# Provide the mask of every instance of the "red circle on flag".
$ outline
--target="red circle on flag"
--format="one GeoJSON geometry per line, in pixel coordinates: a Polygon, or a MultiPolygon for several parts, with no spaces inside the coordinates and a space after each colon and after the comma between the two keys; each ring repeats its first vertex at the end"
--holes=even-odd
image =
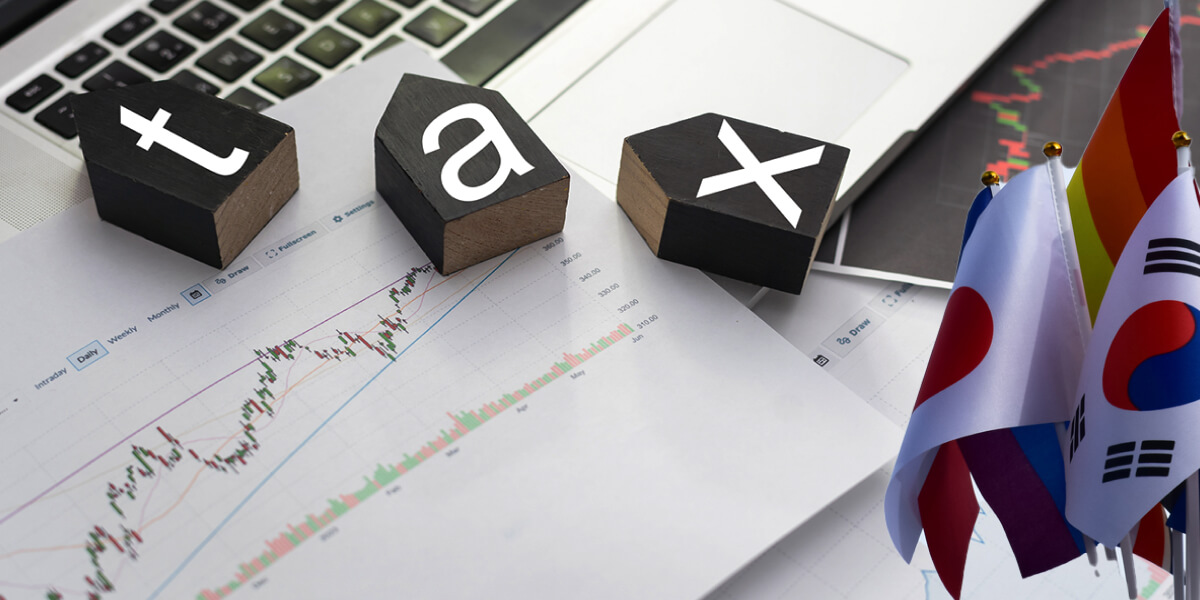
{"type": "Polygon", "coordinates": [[[994,326],[992,314],[985,299],[973,288],[964,286],[956,289],[950,296],[918,396],[914,409],[927,400],[965,377],[981,364],[991,345],[994,332],[994,326]]]}
{"type": "Polygon", "coordinates": [[[1200,399],[1200,340],[1195,335],[1200,311],[1182,302],[1171,300],[1163,300],[1146,304],[1129,315],[1114,337],[1106,355],[1102,377],[1104,395],[1110,404],[1121,409],[1135,411],[1159,410],[1179,406],[1200,399]]]}

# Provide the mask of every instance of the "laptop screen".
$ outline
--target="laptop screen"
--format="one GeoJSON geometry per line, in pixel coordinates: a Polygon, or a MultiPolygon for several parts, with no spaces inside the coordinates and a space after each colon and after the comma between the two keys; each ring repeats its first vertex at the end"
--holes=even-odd
{"type": "Polygon", "coordinates": [[[69,0],[0,0],[0,47],[58,7],[64,4],[69,0]]]}

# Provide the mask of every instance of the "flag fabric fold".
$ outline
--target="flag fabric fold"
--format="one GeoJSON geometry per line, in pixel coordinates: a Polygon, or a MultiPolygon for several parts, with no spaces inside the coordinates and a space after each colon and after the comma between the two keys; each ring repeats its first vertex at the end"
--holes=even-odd
{"type": "MultiPolygon", "coordinates": [[[[885,512],[893,543],[909,561],[923,529],[941,580],[954,597],[960,594],[966,551],[978,510],[970,477],[972,461],[989,472],[1039,481],[1051,469],[1037,470],[1018,439],[1001,435],[966,440],[962,439],[996,430],[1070,420],[1071,400],[1082,360],[1083,348],[1047,165],[1017,175],[993,197],[980,195],[988,203],[978,214],[964,244],[959,270],[885,498],[885,512]],[[1026,466],[1022,474],[1016,476],[984,455],[1001,445],[1026,466]]],[[[1055,492],[1045,491],[1036,511],[1021,514],[1062,523],[1062,511],[1055,508],[1055,492]]],[[[1059,553],[1069,545],[1081,552],[1068,525],[1060,527],[1059,553]]],[[[1034,456],[1052,447],[1032,431],[1026,440],[1034,456]]],[[[1057,559],[1040,557],[1021,567],[1035,570],[1057,559]]],[[[1042,522],[1030,522],[1029,527],[1042,527],[1042,522]]]]}
{"type": "Polygon", "coordinates": [[[1067,522],[1065,514],[1065,472],[1058,423],[1045,423],[983,432],[959,441],[969,469],[981,493],[1004,529],[1022,577],[1030,577],[1069,562],[1086,551],[1081,533],[1067,522]]]}
{"type": "Polygon", "coordinates": [[[1128,241],[1114,271],[1099,313],[1076,396],[1081,418],[1073,426],[1072,439],[1078,439],[1067,460],[1067,515],[1071,522],[1098,541],[1114,546],[1144,516],[1200,466],[1200,439],[1193,431],[1200,418],[1200,336],[1200,199],[1191,169],[1175,178],[1149,208],[1128,241]]]}

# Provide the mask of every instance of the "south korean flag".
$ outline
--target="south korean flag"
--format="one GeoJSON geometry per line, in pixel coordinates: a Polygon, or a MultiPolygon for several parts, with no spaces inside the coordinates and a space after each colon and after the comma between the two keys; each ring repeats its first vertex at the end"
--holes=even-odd
{"type": "Polygon", "coordinates": [[[1149,208],[1131,236],[1117,264],[1103,300],[1087,352],[1078,392],[1068,451],[1066,511],[1068,520],[1085,534],[1106,545],[1116,546],[1152,506],[1200,467],[1200,351],[1200,199],[1192,169],[1178,176],[1149,208]]]}

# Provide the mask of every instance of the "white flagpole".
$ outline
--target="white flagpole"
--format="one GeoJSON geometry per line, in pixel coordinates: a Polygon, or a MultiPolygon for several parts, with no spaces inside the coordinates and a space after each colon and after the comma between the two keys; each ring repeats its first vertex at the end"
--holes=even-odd
{"type": "Polygon", "coordinates": [[[1131,534],[1126,534],[1119,546],[1121,554],[1121,560],[1127,586],[1127,592],[1130,600],[1136,600],[1138,596],[1136,585],[1136,574],[1134,571],[1134,567],[1132,555],[1133,540],[1131,534]]]}
{"type": "MultiPolygon", "coordinates": [[[[1200,478],[1197,473],[1192,473],[1188,478],[1186,484],[1186,516],[1187,520],[1186,551],[1186,564],[1182,574],[1176,572],[1175,579],[1178,588],[1179,582],[1186,582],[1184,588],[1187,600],[1200,600],[1200,478]]],[[[1190,137],[1185,131],[1178,131],[1171,137],[1177,151],[1177,173],[1182,174],[1191,168],[1190,137]]]]}
{"type": "Polygon", "coordinates": [[[1186,171],[1191,168],[1190,137],[1188,133],[1184,131],[1178,131],[1172,136],[1172,140],[1177,152],[1177,174],[1182,174],[1186,171]]]}
{"type": "Polygon", "coordinates": [[[1172,564],[1171,563],[1174,582],[1174,600],[1185,600],[1184,589],[1185,570],[1184,565],[1184,542],[1182,533],[1172,529],[1170,532],[1170,537],[1172,564]]]}
{"type": "Polygon", "coordinates": [[[1085,348],[1088,344],[1091,336],[1092,325],[1083,284],[1081,270],[1066,189],[1066,182],[1061,158],[1062,146],[1057,142],[1050,141],[1044,145],[1043,152],[1047,158],[1058,223],[1071,282],[1072,289],[1076,302],[1075,310],[1081,339],[1085,348]]]}
{"type": "Polygon", "coordinates": [[[1186,551],[1185,588],[1187,600],[1197,600],[1200,595],[1200,567],[1200,538],[1200,493],[1200,477],[1194,472],[1188,477],[1186,487],[1186,516],[1187,520],[1186,551]]]}
{"type": "Polygon", "coordinates": [[[1098,553],[1095,541],[1085,534],[1081,533],[1090,566],[1095,567],[1098,565],[1098,553]]]}
{"type": "MultiPolygon", "coordinates": [[[[1081,269],[1074,234],[1066,188],[1066,180],[1061,158],[1062,146],[1056,142],[1049,142],[1042,148],[1047,160],[1055,205],[1055,210],[1071,282],[1076,304],[1075,311],[1082,344],[1086,348],[1091,335],[1091,321],[1082,280],[1081,269]]],[[[1083,539],[1089,563],[1093,567],[1097,566],[1099,558],[1096,545],[1090,537],[1084,535],[1083,539]]],[[[1060,436],[1065,433],[1059,428],[1060,436]]],[[[1062,444],[1065,453],[1066,444],[1062,444]]]]}

